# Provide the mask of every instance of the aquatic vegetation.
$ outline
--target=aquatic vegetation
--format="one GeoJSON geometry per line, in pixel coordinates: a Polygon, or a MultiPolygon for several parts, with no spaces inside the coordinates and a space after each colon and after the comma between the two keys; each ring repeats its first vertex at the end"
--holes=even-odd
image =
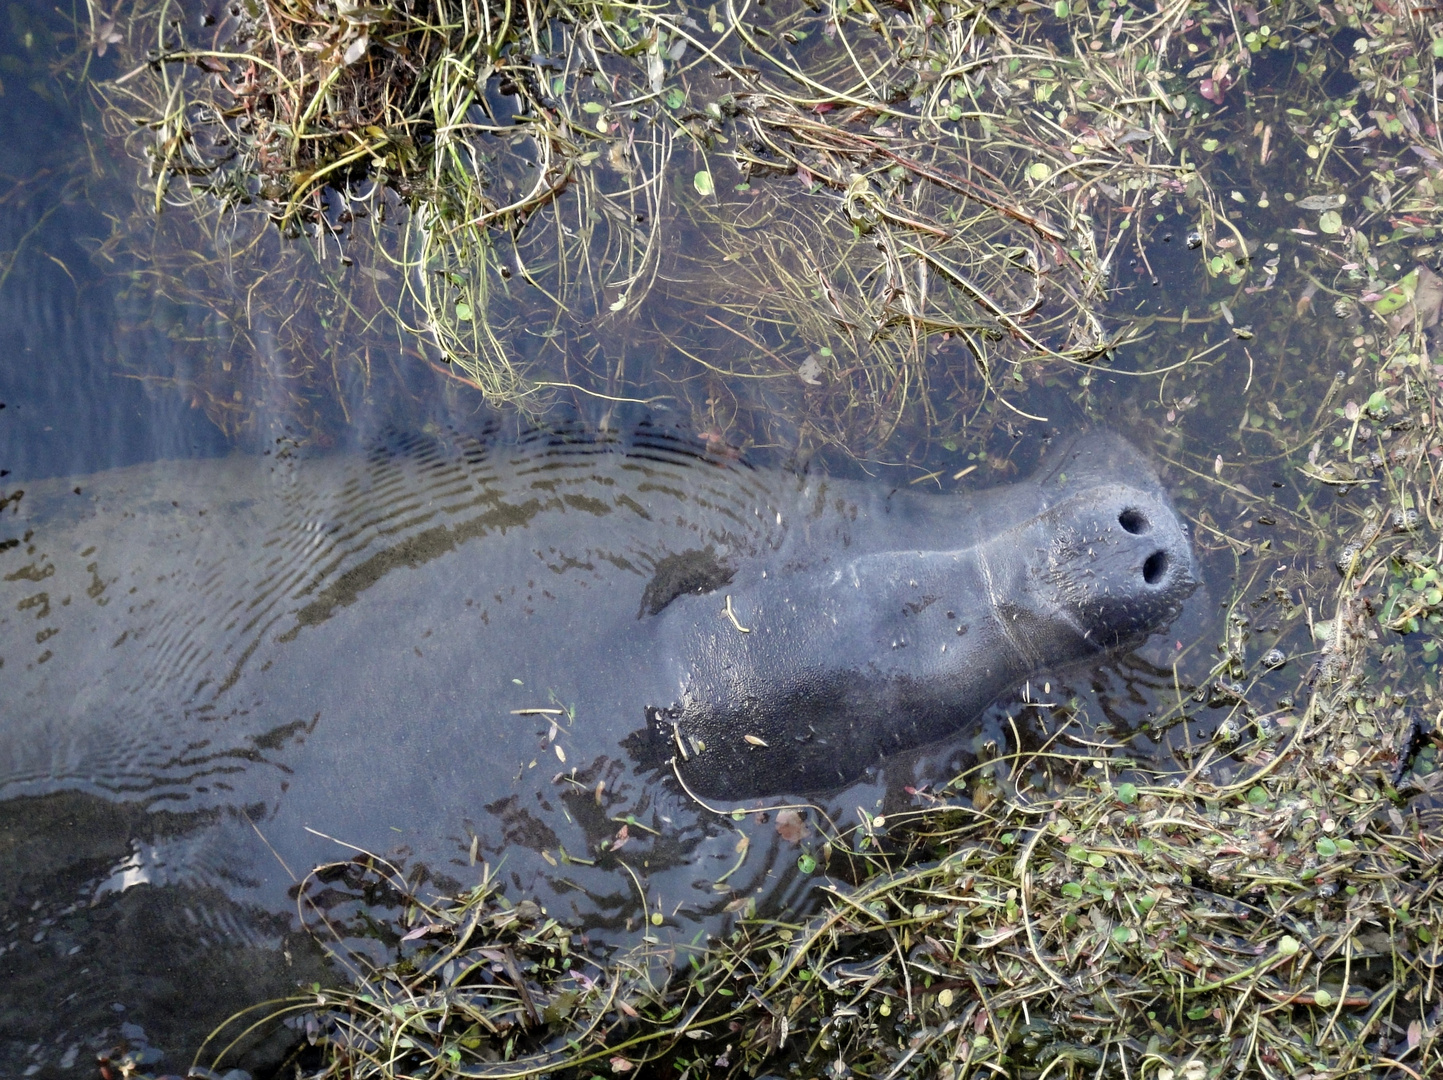
{"type": "MultiPolygon", "coordinates": [[[[1106,30],[1108,63],[1072,55],[1069,24],[981,5],[878,11],[866,6],[567,4],[403,4],[376,8],[260,0],[198,27],[160,4],[104,21],[127,70],[100,85],[108,130],[146,164],[146,210],[117,231],[117,255],[159,226],[187,237],[158,269],[170,293],[212,304],[234,332],[266,342],[299,393],[369,367],[370,353],[319,365],[303,340],[288,338],[298,265],[314,258],[335,312],[347,311],[351,357],[387,334],[499,401],[539,411],[558,396],[647,397],[739,442],[836,446],[856,456],[878,451],[908,416],[948,437],[981,416],[1025,420],[1013,399],[1032,379],[1096,361],[1129,332],[1103,317],[1107,280],[1142,233],[1146,207],[1211,198],[1170,137],[1173,109],[1147,42],[1183,19],[1183,8],[1106,30]]],[[[237,411],[223,370],[188,373],[217,417],[237,411]]]]}

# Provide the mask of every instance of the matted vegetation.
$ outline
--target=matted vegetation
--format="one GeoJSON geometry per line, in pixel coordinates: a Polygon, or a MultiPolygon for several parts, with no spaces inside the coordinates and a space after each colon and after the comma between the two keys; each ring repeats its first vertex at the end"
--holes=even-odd
{"type": "MultiPolygon", "coordinates": [[[[95,14],[96,34],[135,65],[102,86],[110,130],[146,162],[147,212],[117,230],[116,257],[139,247],[162,288],[184,303],[210,305],[248,345],[263,335],[300,396],[365,366],[387,335],[502,401],[540,411],[560,393],[622,399],[661,379],[675,388],[659,401],[738,441],[834,445],[856,455],[876,451],[910,414],[950,437],[980,412],[1007,411],[1027,380],[1095,360],[1128,331],[1104,319],[1105,281],[1145,230],[1143,210],[1175,197],[1212,201],[1171,134],[1175,107],[1159,81],[1156,48],[1186,19],[1186,6],[1108,24],[977,5],[906,8],[860,6],[426,3],[375,7],[260,1],[205,19],[173,3],[124,9],[122,23],[95,14]],[[349,318],[349,354],[320,365],[304,334],[286,335],[302,261],[315,258],[349,318]],[[152,245],[150,215],[161,207],[167,244],[152,245]],[[766,413],[794,417],[790,433],[769,431],[766,413]],[[1087,38],[1107,48],[1090,64],[1087,38]],[[278,245],[273,220],[293,242],[278,245]]],[[[224,369],[186,372],[212,411],[236,412],[224,369]]]]}

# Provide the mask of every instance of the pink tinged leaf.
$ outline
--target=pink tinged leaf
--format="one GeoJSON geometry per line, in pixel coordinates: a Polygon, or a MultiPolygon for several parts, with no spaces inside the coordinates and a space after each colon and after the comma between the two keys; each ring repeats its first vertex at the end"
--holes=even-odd
{"type": "Polygon", "coordinates": [[[782,840],[794,844],[799,843],[807,834],[807,825],[796,810],[786,809],[778,812],[775,820],[777,832],[782,840]]]}

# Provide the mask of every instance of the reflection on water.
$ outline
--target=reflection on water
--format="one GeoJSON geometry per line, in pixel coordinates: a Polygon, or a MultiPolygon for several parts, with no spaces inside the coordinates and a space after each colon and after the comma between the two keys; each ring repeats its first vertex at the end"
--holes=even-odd
{"type": "MultiPolygon", "coordinates": [[[[109,231],[106,206],[93,201],[107,186],[87,183],[84,133],[73,101],[63,95],[76,92],[72,80],[54,78],[52,68],[69,49],[63,37],[58,41],[52,19],[12,4],[0,26],[0,56],[4,62],[4,93],[0,97],[0,265],[0,393],[4,408],[0,434],[0,468],[28,478],[79,473],[156,458],[216,454],[225,448],[216,430],[175,395],[153,395],[142,381],[127,377],[119,362],[128,347],[148,351],[164,346],[160,339],[123,341],[117,331],[118,297],[124,284],[91,259],[109,231]]],[[[114,170],[110,177],[113,193],[125,172],[114,170]]]]}

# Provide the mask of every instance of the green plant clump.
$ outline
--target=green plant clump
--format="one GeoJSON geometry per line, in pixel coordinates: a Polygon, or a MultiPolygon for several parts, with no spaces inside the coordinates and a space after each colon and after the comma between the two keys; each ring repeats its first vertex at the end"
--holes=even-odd
{"type": "MultiPolygon", "coordinates": [[[[1107,282],[1157,206],[1214,200],[1171,134],[1176,110],[1149,50],[1187,15],[1183,8],[1102,27],[1101,14],[1062,24],[987,5],[841,6],[426,2],[361,7],[313,0],[246,0],[217,23],[199,26],[172,3],[132,8],[125,24],[93,19],[126,70],[100,85],[109,132],[147,165],[145,206],[117,228],[113,257],[133,259],[177,305],[210,308],[236,341],[265,348],[298,398],[369,369],[378,347],[447,367],[492,400],[540,412],[559,396],[660,401],[740,444],[832,445],[858,457],[878,451],[904,422],[950,437],[980,417],[1021,422],[1030,415],[1014,401],[1033,382],[1095,363],[1130,333],[1104,319],[1107,282]],[[298,310],[329,309],[325,365],[298,310]],[[1095,57],[1084,38],[1107,36],[1106,55],[1095,57]],[[784,433],[769,418],[781,411],[796,419],[784,433]]],[[[210,368],[186,375],[203,406],[241,427],[253,405],[236,397],[235,356],[218,349],[210,368]]]]}

